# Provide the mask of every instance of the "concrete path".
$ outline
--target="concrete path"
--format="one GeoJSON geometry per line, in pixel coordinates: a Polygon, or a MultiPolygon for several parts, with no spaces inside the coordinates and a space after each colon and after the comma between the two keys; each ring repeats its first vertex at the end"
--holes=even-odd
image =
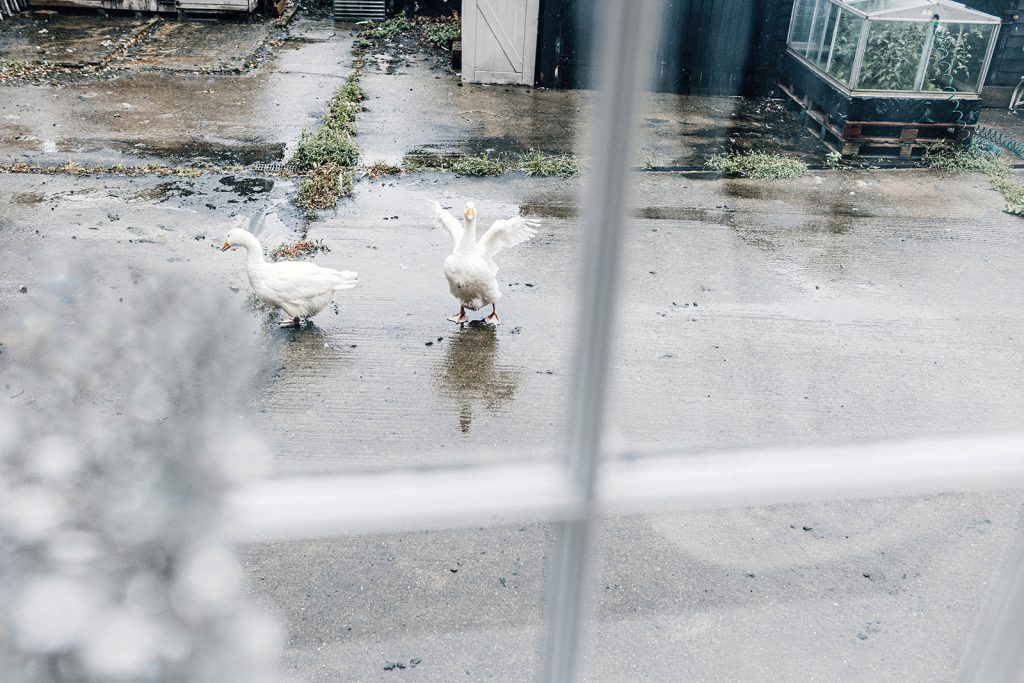
{"type": "MultiPolygon", "coordinates": [[[[562,443],[578,279],[579,180],[511,178],[473,179],[423,172],[356,183],[356,197],[309,224],[291,204],[293,181],[236,174],[174,177],[0,175],[0,362],[15,363],[24,351],[11,331],[32,312],[36,287],[72,257],[103,259],[143,276],[149,268],[171,268],[219,290],[231,287],[239,307],[247,306],[241,254],[215,249],[231,226],[249,226],[269,247],[305,234],[331,246],[315,262],[359,271],[361,282],[304,330],[282,332],[268,322],[262,344],[271,371],[247,411],[273,447],[277,475],[555,458],[562,443]],[[429,200],[453,206],[475,199],[483,222],[521,212],[543,220],[538,238],[500,255],[504,326],[458,329],[444,318],[455,309],[439,267],[450,246],[429,220],[429,200]]],[[[1019,430],[1024,409],[1021,219],[1001,212],[1002,201],[981,176],[948,177],[925,171],[820,172],[792,181],[709,180],[677,173],[641,173],[627,245],[608,428],[619,441],[685,449],[859,441],[888,437],[1019,430]]],[[[609,519],[603,530],[598,612],[590,633],[585,681],[753,680],[952,681],[1023,498],[1017,492],[826,503],[609,519]]],[[[286,669],[306,680],[523,681],[537,673],[550,528],[535,526],[254,545],[240,549],[255,598],[274,607],[289,627],[286,669]]],[[[109,162],[244,159],[245,144],[255,145],[251,160],[280,160],[350,68],[350,36],[325,22],[305,21],[268,64],[242,76],[157,73],[65,87],[0,86],[0,160],[109,162]]],[[[458,88],[449,77],[428,80],[414,62],[411,74],[365,74],[368,111],[358,120],[364,157],[397,159],[429,143],[441,150],[482,150],[523,120],[523,135],[508,145],[573,150],[569,138],[586,112],[586,95],[458,88]],[[410,108],[429,92],[451,91],[429,114],[410,108]],[[544,115],[487,118],[501,103],[510,113],[531,105],[544,115]],[[437,121],[420,134],[400,128],[402,117],[437,121]]],[[[696,147],[669,134],[691,120],[682,113],[657,125],[666,163],[683,163],[696,147]]],[[[663,110],[690,111],[694,105],[659,97],[663,110]]],[[[702,124],[714,128],[732,117],[710,112],[702,124]]],[[[146,306],[125,291],[126,305],[146,306]]]]}

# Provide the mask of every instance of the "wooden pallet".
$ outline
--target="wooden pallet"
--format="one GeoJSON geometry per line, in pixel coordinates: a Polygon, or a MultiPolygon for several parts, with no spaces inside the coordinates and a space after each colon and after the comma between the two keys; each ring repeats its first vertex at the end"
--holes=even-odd
{"type": "Polygon", "coordinates": [[[954,124],[881,121],[831,121],[826,113],[815,106],[806,95],[800,96],[794,87],[779,83],[779,87],[806,117],[808,130],[832,150],[844,156],[858,156],[915,158],[920,156],[929,148],[935,145],[964,140],[973,134],[975,126],[971,125],[958,127],[954,124]]]}
{"type": "Polygon", "coordinates": [[[0,20],[11,17],[16,13],[28,8],[28,0],[0,0],[0,20]]]}

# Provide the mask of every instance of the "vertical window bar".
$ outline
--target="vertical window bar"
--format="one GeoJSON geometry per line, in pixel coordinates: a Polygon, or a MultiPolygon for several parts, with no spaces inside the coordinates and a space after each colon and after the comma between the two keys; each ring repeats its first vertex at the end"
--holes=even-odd
{"type": "Polygon", "coordinates": [[[999,576],[994,582],[976,628],[968,654],[961,669],[960,682],[965,683],[988,683],[992,681],[1020,681],[1024,672],[1024,648],[1020,647],[1021,635],[1024,631],[1024,509],[1019,514],[1015,533],[999,576]]]}
{"type": "Polygon", "coordinates": [[[594,490],[601,449],[602,423],[621,248],[636,136],[635,116],[637,99],[650,80],[649,60],[657,46],[653,40],[665,0],[642,0],[635,2],[605,0],[597,6],[603,40],[596,43],[600,73],[597,113],[589,131],[590,170],[583,201],[581,297],[578,311],[576,348],[568,423],[566,460],[583,504],[581,519],[556,524],[556,543],[549,572],[548,623],[543,679],[552,683],[564,683],[576,680],[590,584],[589,555],[594,529],[594,490]]]}
{"type": "Polygon", "coordinates": [[[928,30],[922,54],[920,58],[913,89],[915,91],[922,91],[928,68],[934,44],[934,40],[936,29],[928,30]]]}
{"type": "Polygon", "coordinates": [[[836,10],[837,11],[836,20],[833,28],[828,57],[825,67],[826,73],[831,74],[831,69],[835,46],[841,23],[843,19],[843,10],[837,7],[836,10]]]}
{"type": "Polygon", "coordinates": [[[858,46],[856,50],[849,83],[850,90],[856,90],[859,84],[859,79],[865,51],[866,51],[869,33],[872,23],[869,19],[865,19],[862,23],[861,32],[858,42],[858,46]]]}

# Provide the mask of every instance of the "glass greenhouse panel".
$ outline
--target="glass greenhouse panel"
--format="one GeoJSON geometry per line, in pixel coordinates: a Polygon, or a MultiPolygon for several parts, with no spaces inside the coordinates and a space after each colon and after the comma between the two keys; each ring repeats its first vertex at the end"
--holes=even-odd
{"type": "Polygon", "coordinates": [[[984,82],[988,57],[995,40],[1000,22],[998,18],[948,0],[795,0],[789,37],[789,49],[814,67],[850,90],[927,93],[939,91],[977,94],[984,82]],[[866,40],[862,42],[866,21],[868,25],[866,40]]]}
{"type": "Polygon", "coordinates": [[[836,31],[836,24],[840,11],[839,6],[823,1],[818,11],[818,24],[811,29],[811,43],[807,51],[807,58],[814,62],[821,69],[828,67],[828,58],[836,31]]]}
{"type": "Polygon", "coordinates": [[[810,41],[810,36],[816,8],[820,4],[827,3],[827,0],[797,0],[794,6],[791,25],[789,44],[793,49],[802,55],[806,55],[810,41]]]}
{"type": "Polygon", "coordinates": [[[871,21],[867,43],[863,56],[859,77],[855,85],[856,89],[903,91],[915,90],[917,76],[924,57],[931,28],[930,23],[871,21]]]}
{"type": "Polygon", "coordinates": [[[935,29],[926,78],[922,90],[950,90],[975,92],[979,90],[989,44],[994,30],[994,26],[985,24],[943,23],[935,29]]]}
{"type": "Polygon", "coordinates": [[[815,14],[815,19],[811,29],[809,44],[805,57],[821,68],[826,68],[834,30],[839,8],[826,0],[821,2],[815,14]]]}
{"type": "Polygon", "coordinates": [[[913,7],[924,7],[933,3],[920,0],[849,0],[844,3],[861,11],[867,14],[877,13],[905,9],[913,7]]]}
{"type": "Polygon", "coordinates": [[[827,70],[832,77],[849,87],[860,37],[864,22],[862,18],[848,11],[841,11],[837,24],[830,61],[827,70]]]}

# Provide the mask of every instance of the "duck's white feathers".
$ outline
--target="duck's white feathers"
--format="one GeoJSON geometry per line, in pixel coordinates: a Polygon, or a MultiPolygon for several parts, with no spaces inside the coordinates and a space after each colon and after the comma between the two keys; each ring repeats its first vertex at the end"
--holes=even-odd
{"type": "Polygon", "coordinates": [[[502,249],[522,243],[531,238],[536,232],[538,221],[517,216],[508,219],[495,221],[478,242],[475,237],[475,218],[468,222],[468,228],[434,201],[434,212],[437,224],[445,229],[453,239],[454,245],[453,253],[444,260],[444,270],[452,294],[464,307],[475,311],[500,299],[502,294],[496,278],[498,267],[493,259],[502,249]]]}
{"type": "Polygon", "coordinates": [[[460,245],[462,239],[465,231],[460,221],[453,216],[447,211],[441,207],[439,203],[435,201],[433,204],[433,210],[437,225],[445,230],[451,237],[456,248],[460,245]]]}
{"type": "Polygon", "coordinates": [[[333,292],[354,287],[358,282],[357,273],[350,271],[338,271],[306,262],[279,262],[275,263],[264,263],[260,266],[246,268],[252,288],[262,300],[279,307],[291,316],[305,318],[317,314],[333,301],[333,292]]]}
{"type": "Polygon", "coordinates": [[[536,234],[536,229],[539,225],[539,221],[517,216],[513,218],[495,221],[477,243],[477,248],[484,258],[491,259],[504,248],[515,246],[528,240],[536,234]]]}
{"type": "Polygon", "coordinates": [[[260,243],[251,233],[239,228],[229,231],[223,249],[238,246],[244,247],[248,253],[245,268],[249,281],[256,295],[265,303],[281,308],[291,317],[307,318],[317,314],[332,302],[335,291],[352,288],[358,283],[357,273],[350,271],[340,271],[305,262],[281,262],[269,263],[265,261],[260,243]]]}

